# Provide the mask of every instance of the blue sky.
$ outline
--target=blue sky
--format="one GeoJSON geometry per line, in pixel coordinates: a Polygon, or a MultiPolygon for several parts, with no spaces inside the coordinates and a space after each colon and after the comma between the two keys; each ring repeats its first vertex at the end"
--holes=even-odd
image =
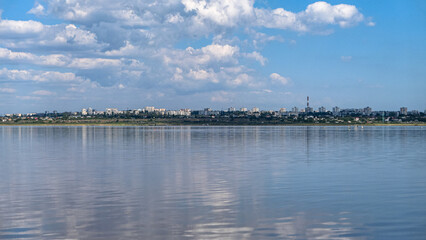
{"type": "Polygon", "coordinates": [[[211,107],[217,109],[232,107],[257,107],[264,109],[303,107],[307,96],[311,97],[311,106],[358,108],[369,106],[377,110],[397,110],[403,106],[422,111],[426,109],[426,17],[426,1],[380,0],[322,1],[288,0],[259,1],[247,0],[158,0],[154,1],[134,0],[52,0],[26,1],[0,0],[0,114],[13,112],[74,111],[89,107],[101,110],[109,106],[122,109],[152,106],[170,109],[211,107]]]}

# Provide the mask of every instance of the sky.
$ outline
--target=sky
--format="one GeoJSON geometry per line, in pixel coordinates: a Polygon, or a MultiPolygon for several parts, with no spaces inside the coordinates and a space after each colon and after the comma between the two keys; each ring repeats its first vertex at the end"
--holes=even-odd
{"type": "Polygon", "coordinates": [[[148,106],[170,109],[200,109],[204,108],[225,109],[229,107],[271,109],[304,107],[308,95],[312,107],[362,108],[368,106],[375,110],[398,110],[402,107],[424,111],[426,106],[426,0],[345,0],[335,1],[281,0],[25,0],[0,0],[0,114],[54,111],[75,111],[90,107],[101,111],[108,107],[123,109],[136,109],[148,106]]]}

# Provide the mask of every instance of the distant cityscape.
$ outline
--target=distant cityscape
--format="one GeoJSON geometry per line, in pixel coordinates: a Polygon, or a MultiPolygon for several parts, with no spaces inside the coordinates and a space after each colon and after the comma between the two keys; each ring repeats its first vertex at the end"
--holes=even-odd
{"type": "Polygon", "coordinates": [[[89,107],[77,112],[70,112],[46,111],[43,113],[15,113],[5,114],[0,117],[1,122],[20,122],[55,121],[68,120],[113,119],[111,118],[124,119],[149,119],[153,118],[166,119],[174,118],[181,119],[214,119],[229,122],[229,119],[251,119],[270,120],[274,119],[276,123],[304,123],[308,122],[315,123],[371,123],[380,122],[384,123],[395,122],[404,122],[408,123],[419,122],[426,122],[426,111],[410,110],[406,107],[402,107],[397,111],[375,111],[371,107],[342,109],[336,106],[329,110],[322,106],[317,109],[311,108],[308,96],[305,108],[292,107],[291,109],[281,108],[278,110],[262,110],[256,107],[249,109],[244,107],[238,109],[230,106],[227,110],[214,110],[210,108],[205,108],[201,110],[182,109],[178,110],[168,110],[164,108],[156,108],[152,106],[148,106],[143,108],[130,110],[120,110],[116,108],[107,108],[102,111],[89,107]]]}

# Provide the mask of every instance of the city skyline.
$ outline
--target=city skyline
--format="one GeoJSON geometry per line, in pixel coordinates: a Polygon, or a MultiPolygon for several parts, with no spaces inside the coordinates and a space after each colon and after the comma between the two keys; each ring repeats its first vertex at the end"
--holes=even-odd
{"type": "Polygon", "coordinates": [[[134,108],[125,108],[121,109],[114,107],[97,108],[87,107],[80,108],[78,111],[74,110],[61,111],[55,110],[47,110],[39,112],[33,111],[24,113],[18,112],[0,113],[0,116],[5,116],[18,115],[27,116],[51,113],[71,113],[85,116],[96,115],[106,115],[123,114],[127,112],[138,115],[139,113],[173,113],[170,115],[191,115],[191,112],[197,112],[201,111],[208,112],[266,112],[289,113],[331,113],[336,114],[342,112],[355,112],[359,114],[370,115],[374,113],[376,114],[382,112],[398,112],[403,115],[412,114],[417,114],[421,113],[426,114],[426,108],[424,111],[417,109],[410,109],[406,107],[401,107],[398,109],[389,110],[377,109],[373,109],[369,106],[363,107],[359,107],[343,108],[336,106],[329,108],[322,106],[314,108],[310,104],[309,97],[308,95],[305,107],[295,106],[289,107],[283,106],[278,109],[266,109],[253,106],[234,107],[230,106],[224,109],[213,109],[209,107],[204,107],[199,109],[185,108],[179,108],[173,109],[153,106],[149,106],[134,108]],[[181,112],[178,114],[174,114],[175,112],[181,112]]]}
{"type": "Polygon", "coordinates": [[[214,109],[241,108],[279,109],[305,106],[307,94],[315,111],[322,106],[329,110],[336,106],[344,109],[370,106],[374,110],[397,111],[402,107],[423,112],[426,107],[426,68],[426,21],[424,1],[382,0],[378,1],[358,0],[325,1],[292,0],[283,2],[244,0],[213,0],[207,1],[189,0],[135,1],[32,0],[14,1],[0,0],[0,114],[21,112],[72,111],[91,106],[95,109],[115,108],[122,109],[137,109],[143,106],[159,106],[169,109],[202,109],[209,106],[214,109]]]}

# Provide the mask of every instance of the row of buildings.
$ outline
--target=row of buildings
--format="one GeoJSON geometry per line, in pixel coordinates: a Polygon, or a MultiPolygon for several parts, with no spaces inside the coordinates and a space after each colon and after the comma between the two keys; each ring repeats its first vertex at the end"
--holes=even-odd
{"type": "Polygon", "coordinates": [[[223,115],[236,114],[251,115],[270,114],[274,116],[287,116],[310,115],[329,115],[341,117],[348,116],[373,116],[382,115],[387,116],[391,115],[396,116],[402,116],[426,114],[426,110],[422,113],[416,110],[408,111],[407,107],[401,107],[399,111],[373,111],[372,107],[359,108],[341,109],[337,106],[329,110],[322,106],[315,110],[311,107],[302,108],[294,107],[289,110],[286,108],[281,108],[277,111],[273,110],[261,110],[256,107],[249,109],[244,107],[238,109],[234,107],[231,107],[226,110],[214,110],[210,108],[206,108],[202,110],[181,109],[179,110],[169,110],[162,108],[156,108],[152,106],[148,106],[144,108],[129,110],[120,110],[116,108],[107,108],[102,111],[96,110],[90,107],[82,109],[80,112],[74,112],[58,113],[57,111],[40,113],[31,113],[23,114],[19,113],[13,114],[6,114],[2,117],[44,117],[48,116],[53,117],[61,116],[65,115],[79,117],[113,116],[125,115],[129,115],[133,116],[142,115],[173,116],[184,116],[188,117],[197,115],[204,116],[223,115]]]}
{"type": "Polygon", "coordinates": [[[91,107],[82,109],[80,112],[72,112],[58,113],[57,111],[41,113],[15,114],[5,114],[5,117],[28,117],[32,118],[41,117],[51,117],[68,116],[75,117],[118,116],[122,115],[129,116],[167,116],[172,117],[176,116],[180,117],[201,116],[237,116],[249,116],[253,115],[255,116],[266,115],[278,117],[289,116],[310,116],[324,116],[324,115],[340,117],[351,116],[388,116],[397,117],[401,116],[426,114],[426,110],[422,113],[416,110],[408,111],[407,107],[401,107],[399,111],[375,111],[370,107],[361,108],[341,109],[337,106],[329,110],[322,106],[316,110],[310,106],[309,95],[307,98],[306,108],[293,107],[289,111],[285,108],[281,108],[277,111],[271,110],[261,110],[256,107],[249,109],[244,107],[238,109],[234,107],[231,107],[226,110],[213,110],[209,108],[194,111],[190,109],[170,110],[163,108],[156,108],[152,106],[148,106],[140,109],[126,110],[120,110],[116,108],[107,108],[103,111],[96,110],[91,107]]]}
{"type": "Polygon", "coordinates": [[[95,116],[104,115],[108,116],[121,115],[133,115],[148,114],[152,114],[172,116],[190,116],[191,114],[191,110],[189,109],[173,110],[167,110],[163,108],[156,108],[152,106],[148,106],[146,107],[141,109],[127,110],[119,110],[116,108],[106,108],[105,111],[99,111],[95,110],[90,107],[86,109],[82,109],[81,112],[74,112],[73,115],[88,116],[95,116]]]}

